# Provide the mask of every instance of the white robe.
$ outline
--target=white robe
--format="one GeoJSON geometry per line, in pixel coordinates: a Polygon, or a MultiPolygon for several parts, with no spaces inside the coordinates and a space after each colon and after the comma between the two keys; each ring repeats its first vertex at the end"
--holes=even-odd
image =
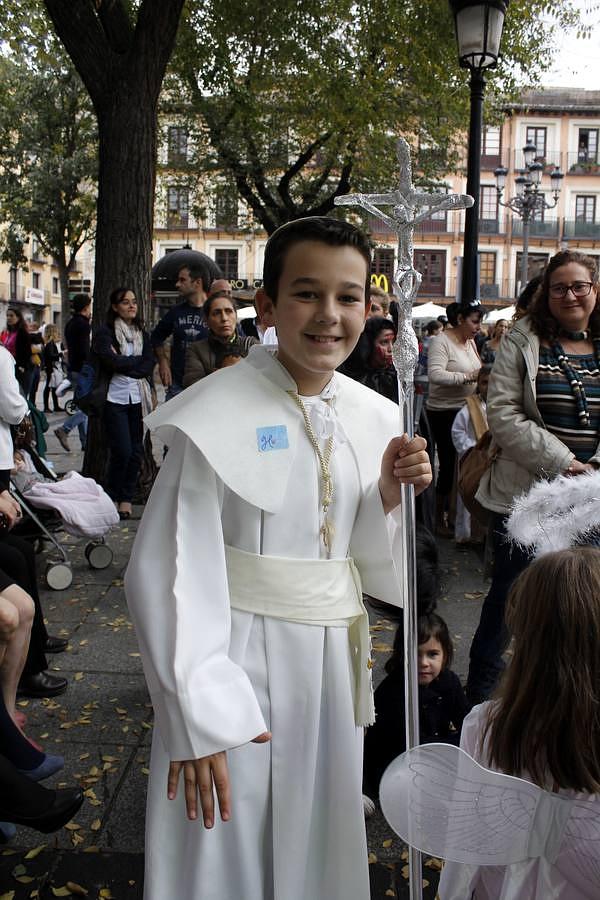
{"type": "MultiPolygon", "coordinates": [[[[369,900],[369,882],[361,789],[362,731],[354,723],[353,679],[346,628],[296,624],[229,609],[224,543],[255,554],[312,559],[325,555],[320,537],[319,469],[299,411],[285,392],[296,387],[286,370],[261,346],[240,363],[198,383],[155,413],[149,425],[174,425],[179,431],[169,434],[169,450],[141,523],[126,577],[126,588],[156,715],[148,796],[145,900],[307,900],[369,900]],[[166,800],[168,760],[196,758],[227,749],[232,793],[232,819],[209,830],[186,819],[183,783],[175,801],[166,800]],[[286,426],[290,449],[259,452],[256,448],[256,428],[286,426]],[[273,733],[271,743],[259,745],[248,742],[267,729],[273,733]]],[[[390,550],[391,517],[385,518],[376,482],[382,450],[397,431],[397,407],[360,385],[336,374],[336,411],[346,439],[337,444],[331,461],[335,492],[331,516],[336,526],[332,557],[354,556],[367,593],[397,605],[402,605],[390,550]]]]}

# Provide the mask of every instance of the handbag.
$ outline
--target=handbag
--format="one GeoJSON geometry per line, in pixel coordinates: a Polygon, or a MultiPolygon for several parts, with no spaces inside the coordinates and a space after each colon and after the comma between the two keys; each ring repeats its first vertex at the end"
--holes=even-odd
{"type": "Polygon", "coordinates": [[[472,424],[476,439],[476,444],[464,452],[458,463],[458,480],[457,487],[466,508],[480,523],[487,525],[491,515],[490,511],[484,508],[475,498],[481,479],[492,463],[496,456],[496,451],[492,449],[492,436],[487,426],[487,418],[477,398],[473,396],[466,399],[472,424]]]}
{"type": "Polygon", "coordinates": [[[458,465],[458,490],[468,511],[482,524],[487,525],[491,516],[491,512],[482,506],[475,498],[481,479],[490,467],[496,455],[491,446],[492,442],[492,433],[488,429],[476,444],[465,452],[460,459],[458,465]]]}
{"type": "Polygon", "coordinates": [[[102,367],[98,355],[91,350],[87,359],[78,374],[74,393],[74,397],[77,407],[89,416],[102,416],[107,396],[109,379],[102,367]]]}
{"type": "Polygon", "coordinates": [[[64,378],[62,367],[60,363],[56,363],[53,368],[51,374],[49,382],[49,387],[54,390],[58,388],[62,382],[64,378]]]}

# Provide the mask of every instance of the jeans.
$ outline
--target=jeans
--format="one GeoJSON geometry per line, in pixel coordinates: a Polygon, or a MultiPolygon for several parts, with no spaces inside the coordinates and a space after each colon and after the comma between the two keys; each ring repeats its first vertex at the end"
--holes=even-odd
{"type": "Polygon", "coordinates": [[[143,428],[141,404],[117,404],[107,401],[104,408],[104,422],[110,453],[107,481],[107,492],[115,502],[132,502],[143,455],[143,428]]]}
{"type": "Polygon", "coordinates": [[[506,517],[501,514],[493,513],[493,537],[494,559],[492,582],[482,607],[479,625],[474,636],[470,651],[470,662],[467,683],[467,696],[471,702],[481,702],[491,695],[505,666],[502,658],[510,639],[504,616],[506,601],[512,585],[517,576],[525,569],[532,559],[531,555],[508,541],[504,522],[506,517]]]}
{"type": "MultiPolygon", "coordinates": [[[[88,416],[78,409],[75,413],[69,416],[61,426],[64,431],[68,433],[77,426],[79,434],[82,449],[85,449],[87,438],[88,416]]],[[[69,372],[69,378],[72,384],[73,394],[75,395],[79,373],[73,372],[69,372]]]]}

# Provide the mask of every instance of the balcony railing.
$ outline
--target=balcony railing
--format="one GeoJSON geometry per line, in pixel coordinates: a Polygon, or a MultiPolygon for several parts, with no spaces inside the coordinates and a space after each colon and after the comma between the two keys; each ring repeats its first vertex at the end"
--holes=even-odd
{"type": "Polygon", "coordinates": [[[432,233],[447,233],[453,231],[451,224],[450,224],[448,215],[444,215],[444,217],[436,218],[428,218],[419,223],[415,227],[415,234],[432,233]]]}
{"type": "MultiPolygon", "coordinates": [[[[554,219],[538,220],[534,219],[529,222],[529,233],[531,237],[552,238],[557,238],[559,235],[559,219],[554,219]]],[[[523,220],[517,217],[513,217],[512,222],[512,231],[513,237],[523,237],[523,220]]]]}
{"type": "Polygon", "coordinates": [[[597,151],[595,152],[581,150],[577,152],[567,154],[567,174],[572,175],[600,175],[600,155],[597,151]]]}
{"type": "MultiPolygon", "coordinates": [[[[540,154],[536,157],[536,161],[541,162],[544,166],[543,174],[549,175],[556,169],[561,168],[562,158],[561,152],[557,151],[548,151],[544,154],[540,154]]],[[[513,169],[518,172],[526,168],[522,149],[513,150],[513,169]]]]}
{"type": "Polygon", "coordinates": [[[600,222],[590,222],[574,220],[568,220],[564,219],[564,238],[584,238],[594,240],[600,240],[600,222]]]}
{"type": "Polygon", "coordinates": [[[506,233],[506,221],[504,217],[500,216],[494,218],[485,218],[481,217],[479,220],[479,233],[482,235],[498,235],[506,233]]]}

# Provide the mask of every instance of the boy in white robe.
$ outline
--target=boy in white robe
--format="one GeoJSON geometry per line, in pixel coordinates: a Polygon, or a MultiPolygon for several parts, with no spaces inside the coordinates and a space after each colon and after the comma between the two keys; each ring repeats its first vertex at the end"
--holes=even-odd
{"type": "Polygon", "coordinates": [[[170,448],[144,514],[126,576],[127,597],[135,624],[156,719],[148,794],[145,899],[158,900],[368,900],[369,886],[361,785],[362,727],[372,716],[368,627],[360,587],[382,600],[401,606],[390,541],[402,481],[421,491],[431,482],[431,469],[422,438],[397,437],[397,406],[335,371],[356,344],[369,308],[370,254],[367,240],[354,226],[326,218],[310,218],[283,225],[269,240],[265,253],[264,288],[256,297],[260,320],[277,327],[278,351],[256,346],[245,361],[202,380],[153,414],[148,425],[161,428],[170,448]]]}

